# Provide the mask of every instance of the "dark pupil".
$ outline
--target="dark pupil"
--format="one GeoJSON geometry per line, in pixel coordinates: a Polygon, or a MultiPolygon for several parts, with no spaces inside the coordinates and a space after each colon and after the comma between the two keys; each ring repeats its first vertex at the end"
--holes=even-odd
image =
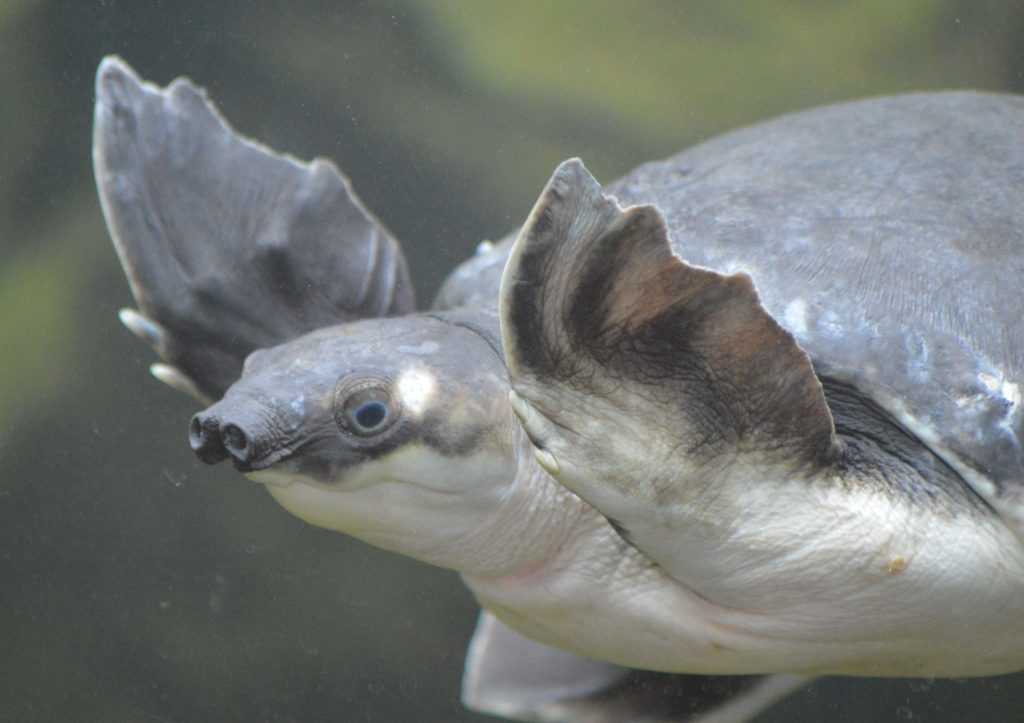
{"type": "Polygon", "coordinates": [[[356,409],[353,416],[356,424],[365,429],[370,430],[382,424],[387,415],[387,408],[381,402],[375,401],[370,401],[362,404],[356,409]]]}

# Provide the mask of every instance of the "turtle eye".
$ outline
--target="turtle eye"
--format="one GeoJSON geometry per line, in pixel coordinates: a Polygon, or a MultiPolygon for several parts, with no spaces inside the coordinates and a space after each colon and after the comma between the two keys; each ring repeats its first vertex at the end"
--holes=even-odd
{"type": "Polygon", "coordinates": [[[390,385],[384,380],[373,377],[362,377],[355,379],[346,379],[338,388],[335,399],[335,420],[342,430],[357,436],[369,437],[382,433],[393,425],[398,416],[390,390],[390,385]]]}

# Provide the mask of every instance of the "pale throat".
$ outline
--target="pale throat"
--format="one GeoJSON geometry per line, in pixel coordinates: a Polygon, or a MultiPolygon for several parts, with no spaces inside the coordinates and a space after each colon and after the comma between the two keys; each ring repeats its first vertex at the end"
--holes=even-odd
{"type": "Polygon", "coordinates": [[[514,574],[541,566],[570,537],[581,503],[534,463],[531,456],[509,457],[486,447],[454,460],[425,445],[410,445],[377,460],[361,464],[341,483],[318,483],[300,476],[268,470],[246,475],[265,486],[278,503],[305,522],[353,536],[370,544],[468,575],[491,577],[514,574]]]}
{"type": "Polygon", "coordinates": [[[548,567],[559,558],[560,553],[574,542],[580,532],[580,526],[595,514],[588,505],[563,487],[535,462],[532,455],[523,454],[519,456],[517,474],[500,504],[486,522],[462,540],[458,563],[452,567],[469,578],[490,579],[529,576],[548,567]]]}

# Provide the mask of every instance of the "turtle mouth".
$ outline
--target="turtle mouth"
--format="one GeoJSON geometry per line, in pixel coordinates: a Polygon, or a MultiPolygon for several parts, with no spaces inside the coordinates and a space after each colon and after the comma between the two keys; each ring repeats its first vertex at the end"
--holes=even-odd
{"type": "Polygon", "coordinates": [[[278,450],[261,458],[248,461],[232,458],[232,464],[237,471],[247,474],[260,472],[276,465],[288,459],[291,455],[291,450],[278,450]]]}
{"type": "Polygon", "coordinates": [[[250,480],[266,487],[273,487],[283,489],[290,487],[293,483],[305,481],[294,475],[272,471],[257,471],[259,470],[246,473],[246,477],[250,480]]]}

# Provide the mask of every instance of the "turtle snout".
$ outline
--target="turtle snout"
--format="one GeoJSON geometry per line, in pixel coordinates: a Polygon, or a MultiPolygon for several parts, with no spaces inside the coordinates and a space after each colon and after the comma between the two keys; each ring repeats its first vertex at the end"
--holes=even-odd
{"type": "Polygon", "coordinates": [[[216,413],[211,409],[194,415],[190,423],[189,440],[192,450],[201,461],[207,464],[215,464],[231,456],[237,467],[244,470],[251,468],[258,458],[254,437],[246,428],[244,421],[232,419],[216,413]]]}
{"type": "Polygon", "coordinates": [[[227,458],[228,454],[221,436],[219,419],[207,411],[194,414],[190,422],[189,435],[190,447],[199,459],[206,464],[215,464],[227,458]]]}

